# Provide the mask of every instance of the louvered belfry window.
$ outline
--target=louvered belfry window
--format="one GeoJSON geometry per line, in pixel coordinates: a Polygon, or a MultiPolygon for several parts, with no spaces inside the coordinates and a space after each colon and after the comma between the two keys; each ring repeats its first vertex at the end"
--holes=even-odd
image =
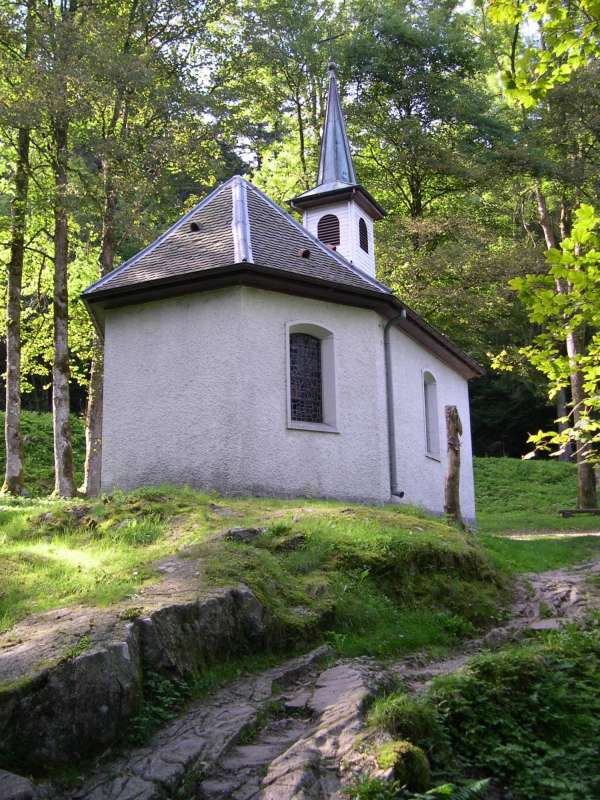
{"type": "Polygon", "coordinates": [[[340,226],[338,217],[332,214],[326,214],[318,221],[318,238],[324,243],[330,246],[335,247],[340,244],[340,226]]]}
{"type": "Polygon", "coordinates": [[[291,420],[315,423],[323,423],[322,385],[321,342],[319,338],[305,333],[292,333],[289,338],[290,346],[290,376],[291,420]]]}
{"type": "Polygon", "coordinates": [[[359,243],[362,250],[368,253],[369,251],[368,237],[368,233],[367,226],[365,220],[361,218],[359,222],[359,243]]]}

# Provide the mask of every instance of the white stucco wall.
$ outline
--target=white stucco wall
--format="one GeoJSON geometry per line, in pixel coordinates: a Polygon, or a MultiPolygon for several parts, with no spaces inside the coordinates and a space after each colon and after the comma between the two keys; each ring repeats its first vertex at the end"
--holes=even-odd
{"type": "MultiPolygon", "coordinates": [[[[383,338],[383,322],[375,312],[261,290],[239,287],[110,310],[106,314],[106,331],[102,489],[169,483],[182,484],[229,493],[330,497],[371,502],[389,502],[390,496],[383,338]],[[287,365],[287,327],[298,322],[319,326],[332,332],[335,364],[336,433],[288,428],[287,365]]],[[[393,330],[391,335],[399,481],[406,502],[442,512],[445,469],[444,406],[452,402],[458,406],[464,429],[462,456],[462,501],[465,517],[474,517],[467,382],[403,333],[393,330]],[[427,368],[437,377],[441,456],[439,462],[426,457],[422,373],[427,368]]]]}
{"type": "Polygon", "coordinates": [[[457,373],[399,330],[393,328],[391,335],[393,382],[397,447],[398,488],[405,492],[404,502],[423,507],[436,513],[443,513],[445,476],[447,467],[445,405],[457,405],[463,428],[461,447],[461,509],[465,518],[474,522],[475,516],[468,382],[457,373]],[[438,427],[440,440],[439,459],[435,459],[427,455],[425,427],[425,410],[423,386],[423,374],[427,370],[436,378],[438,427]]]}
{"type": "Polygon", "coordinates": [[[239,432],[240,409],[239,376],[243,364],[238,343],[241,337],[241,295],[239,289],[187,296],[107,311],[105,329],[105,370],[102,468],[103,489],[172,483],[234,491],[238,487],[241,444],[239,432]]]}
{"type": "Polygon", "coordinates": [[[320,206],[305,210],[303,217],[303,225],[318,239],[318,221],[327,214],[334,214],[338,217],[340,224],[340,244],[337,249],[345,258],[372,277],[375,277],[375,266],[374,243],[373,221],[360,207],[353,199],[320,206]],[[369,247],[368,254],[360,247],[359,238],[359,222],[360,218],[364,219],[367,228],[369,247]]]}
{"type": "Polygon", "coordinates": [[[389,492],[386,455],[385,402],[380,322],[375,312],[241,287],[108,311],[106,318],[105,403],[102,488],[174,482],[227,492],[335,497],[376,502],[387,501],[389,492]],[[338,433],[287,429],[286,323],[305,322],[325,327],[334,333],[338,433]]]}

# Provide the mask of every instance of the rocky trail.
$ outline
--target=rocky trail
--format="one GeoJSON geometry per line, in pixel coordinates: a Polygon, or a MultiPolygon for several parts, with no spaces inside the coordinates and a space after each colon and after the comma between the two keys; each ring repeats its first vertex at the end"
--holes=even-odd
{"type": "Polygon", "coordinates": [[[0,797],[4,800],[31,800],[39,798],[79,800],[255,800],[342,800],[344,788],[364,774],[386,777],[360,742],[365,740],[365,709],[372,698],[400,679],[408,691],[421,692],[434,677],[459,670],[473,653],[519,638],[527,630],[553,629],[584,616],[590,609],[599,607],[600,559],[576,567],[525,576],[518,584],[510,619],[478,640],[472,640],[450,658],[429,662],[419,654],[385,666],[369,658],[335,660],[326,646],[270,670],[238,680],[189,708],[180,718],[168,724],[145,746],[132,750],[111,763],[102,765],[72,792],[58,792],[50,784],[34,787],[26,780],[0,772],[0,797]]]}

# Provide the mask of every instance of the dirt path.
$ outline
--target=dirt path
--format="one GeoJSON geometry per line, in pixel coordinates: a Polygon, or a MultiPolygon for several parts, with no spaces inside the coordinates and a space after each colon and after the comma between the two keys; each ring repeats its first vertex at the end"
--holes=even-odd
{"type": "Polygon", "coordinates": [[[155,800],[166,797],[194,800],[341,800],[344,788],[365,772],[382,775],[370,756],[356,747],[365,731],[365,707],[369,700],[399,676],[409,691],[421,692],[434,677],[459,670],[474,653],[518,638],[527,629],[552,629],[584,616],[590,609],[600,607],[600,585],[592,580],[600,577],[600,559],[571,568],[523,576],[518,585],[510,617],[505,624],[470,642],[450,658],[426,663],[417,655],[386,666],[367,658],[341,660],[324,669],[318,661],[328,654],[323,649],[258,676],[242,679],[195,707],[153,739],[147,747],[134,751],[118,762],[99,771],[72,796],[75,800],[155,800]]]}
{"type": "Polygon", "coordinates": [[[460,653],[439,661],[425,662],[417,655],[396,663],[393,669],[411,691],[422,691],[436,677],[452,673],[462,668],[471,656],[480,651],[519,638],[525,630],[555,630],[565,624],[582,618],[591,610],[600,608],[600,558],[573,567],[537,573],[524,574],[519,580],[515,588],[515,597],[509,618],[504,624],[490,630],[483,637],[471,640],[463,645],[460,653]]]}

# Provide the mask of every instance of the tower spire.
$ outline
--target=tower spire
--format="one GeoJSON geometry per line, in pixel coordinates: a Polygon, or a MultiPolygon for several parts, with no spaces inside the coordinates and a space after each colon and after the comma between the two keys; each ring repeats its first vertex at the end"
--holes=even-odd
{"type": "Polygon", "coordinates": [[[328,68],[329,72],[329,84],[325,122],[322,139],[318,177],[318,186],[333,184],[332,188],[339,188],[343,185],[356,185],[356,177],[352,160],[338,89],[335,63],[331,61],[328,68]]]}
{"type": "Polygon", "coordinates": [[[375,263],[373,223],[384,215],[385,211],[366,189],[357,182],[339,96],[335,63],[329,62],[329,84],[324,127],[322,137],[317,185],[290,200],[290,206],[303,213],[303,225],[312,234],[371,276],[375,277],[375,263]]]}

